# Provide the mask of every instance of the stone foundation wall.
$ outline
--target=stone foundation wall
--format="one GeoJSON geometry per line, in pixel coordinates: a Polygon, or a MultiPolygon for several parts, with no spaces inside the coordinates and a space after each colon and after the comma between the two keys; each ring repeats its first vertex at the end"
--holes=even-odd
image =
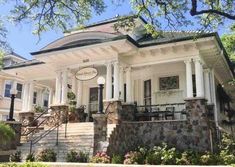
{"type": "Polygon", "coordinates": [[[215,146],[217,141],[215,123],[208,118],[208,113],[206,106],[206,99],[197,99],[195,98],[186,100],[186,110],[187,120],[182,121],[176,120],[153,121],[133,122],[123,122],[117,126],[111,135],[109,139],[109,145],[107,151],[109,155],[116,154],[124,154],[128,151],[133,150],[138,146],[153,147],[154,145],[158,145],[164,142],[171,146],[175,147],[180,150],[184,150],[191,149],[199,151],[212,151],[215,146]]]}
{"type": "Polygon", "coordinates": [[[154,122],[156,121],[148,122],[127,122],[117,125],[116,129],[111,136],[109,141],[108,154],[110,155],[119,153],[123,155],[128,151],[133,150],[138,146],[152,147],[160,144],[165,141],[168,145],[175,147],[180,150],[192,149],[195,150],[202,151],[206,150],[210,150],[210,144],[208,130],[207,128],[199,127],[195,130],[192,126],[188,121],[162,121],[154,122]]]}

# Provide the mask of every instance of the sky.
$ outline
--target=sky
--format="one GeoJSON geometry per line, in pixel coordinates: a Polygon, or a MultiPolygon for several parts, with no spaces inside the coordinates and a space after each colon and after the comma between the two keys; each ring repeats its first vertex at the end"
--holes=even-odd
{"type": "MultiPolygon", "coordinates": [[[[32,52],[38,51],[49,43],[63,36],[62,32],[58,30],[52,30],[42,33],[40,40],[40,42],[38,37],[32,34],[33,26],[29,23],[23,23],[20,25],[14,25],[10,23],[5,23],[6,29],[7,27],[8,33],[7,40],[14,52],[28,59],[32,59],[32,56],[29,54],[32,52]]],[[[106,3],[107,7],[105,11],[105,12],[98,16],[94,15],[90,21],[89,22],[89,23],[93,23],[99,21],[101,21],[106,19],[115,17],[117,15],[125,15],[130,14],[131,10],[131,6],[127,3],[123,3],[121,6],[113,5],[111,0],[106,0],[106,3]]],[[[6,15],[11,7],[12,7],[12,4],[6,4],[8,5],[0,6],[0,15],[6,15]]],[[[219,29],[219,34],[221,34],[226,30],[224,29],[220,30],[219,29]]]]}
{"type": "MultiPolygon", "coordinates": [[[[41,37],[40,42],[38,37],[32,34],[33,27],[30,23],[26,23],[19,25],[14,25],[11,23],[5,23],[5,27],[6,27],[8,31],[7,40],[14,52],[28,59],[32,59],[33,57],[29,54],[32,52],[38,51],[49,43],[63,36],[63,35],[62,31],[56,30],[52,30],[45,32],[41,35],[41,37]]],[[[94,15],[90,21],[88,23],[92,23],[114,17],[118,14],[120,15],[124,15],[128,14],[132,11],[131,10],[129,5],[124,5],[120,6],[114,5],[111,4],[111,1],[108,1],[107,4],[108,7],[106,8],[105,12],[98,16],[94,15]]],[[[11,6],[10,4],[8,5],[0,6],[0,14],[2,15],[6,15],[9,10],[11,6]]]]}

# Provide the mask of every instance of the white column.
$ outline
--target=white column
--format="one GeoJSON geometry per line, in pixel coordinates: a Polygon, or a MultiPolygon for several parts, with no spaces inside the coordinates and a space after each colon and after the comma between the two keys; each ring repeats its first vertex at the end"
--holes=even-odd
{"type": "Polygon", "coordinates": [[[196,91],[197,97],[204,97],[204,86],[203,73],[203,69],[201,60],[199,58],[195,58],[197,59],[194,59],[195,65],[195,69],[196,85],[196,91]]]}
{"type": "Polygon", "coordinates": [[[116,62],[114,64],[114,99],[118,100],[119,98],[119,64],[120,63],[116,62]]]}
{"type": "Polygon", "coordinates": [[[186,88],[187,96],[185,97],[189,98],[192,98],[193,96],[193,91],[192,76],[192,70],[191,59],[189,60],[185,60],[184,62],[186,65],[186,88]]]}
{"type": "Polygon", "coordinates": [[[32,80],[29,84],[29,89],[28,100],[28,104],[27,111],[32,111],[33,107],[33,100],[34,88],[34,84],[32,80]]]}
{"type": "Polygon", "coordinates": [[[211,98],[211,90],[210,92],[211,88],[210,73],[209,69],[205,69],[207,70],[204,70],[204,74],[205,88],[205,96],[207,100],[207,101],[210,105],[212,103],[211,98]]]}
{"type": "Polygon", "coordinates": [[[82,86],[82,81],[78,80],[77,83],[77,88],[78,86],[77,93],[77,107],[80,107],[82,104],[82,98],[83,94],[82,89],[83,91],[82,86]]]}
{"type": "Polygon", "coordinates": [[[29,93],[29,84],[30,83],[26,82],[25,81],[24,86],[23,100],[22,107],[22,111],[25,112],[27,111],[28,101],[29,97],[28,99],[29,93]]]}
{"type": "Polygon", "coordinates": [[[215,83],[215,76],[214,71],[212,68],[210,75],[211,73],[211,83],[212,97],[212,102],[214,105],[214,118],[216,125],[217,127],[218,125],[218,112],[216,98],[216,93],[217,89],[215,83]]]}
{"type": "Polygon", "coordinates": [[[55,103],[58,104],[61,102],[61,85],[62,87],[61,83],[62,75],[61,77],[61,72],[57,72],[56,78],[56,82],[55,95],[55,103]]]}
{"type": "Polygon", "coordinates": [[[49,97],[48,106],[52,105],[53,103],[53,89],[51,88],[49,88],[49,97]]]}
{"type": "Polygon", "coordinates": [[[76,96],[77,98],[77,80],[75,76],[76,75],[72,75],[72,91],[76,96]]]}
{"type": "Polygon", "coordinates": [[[124,71],[122,70],[124,70],[122,66],[120,68],[119,78],[120,77],[119,81],[119,85],[120,97],[121,100],[124,100],[124,82],[123,73],[124,71]]]}
{"type": "Polygon", "coordinates": [[[126,97],[127,95],[126,100],[128,102],[132,102],[132,93],[131,89],[132,91],[131,77],[131,68],[130,67],[126,69],[126,97]]]}
{"type": "Polygon", "coordinates": [[[67,104],[67,99],[68,85],[67,87],[68,81],[68,71],[66,70],[62,72],[62,87],[61,96],[62,98],[61,103],[63,104],[67,104]]]}
{"type": "Polygon", "coordinates": [[[108,63],[107,66],[106,72],[107,70],[106,75],[106,100],[110,100],[112,97],[112,64],[110,63],[108,63]]]}

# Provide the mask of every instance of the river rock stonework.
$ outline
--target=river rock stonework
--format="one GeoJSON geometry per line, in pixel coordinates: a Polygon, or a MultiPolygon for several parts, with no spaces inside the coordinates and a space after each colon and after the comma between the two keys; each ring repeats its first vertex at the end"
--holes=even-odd
{"type": "Polygon", "coordinates": [[[211,142],[214,141],[211,136],[214,132],[215,127],[213,123],[210,123],[206,116],[206,99],[194,99],[192,100],[186,100],[187,120],[181,120],[183,121],[175,120],[152,121],[138,122],[123,122],[116,127],[109,139],[109,145],[107,150],[109,155],[116,154],[124,154],[128,151],[133,150],[138,146],[153,147],[154,145],[158,145],[164,142],[171,146],[175,147],[180,150],[184,150],[191,149],[201,151],[211,150],[211,142]]]}

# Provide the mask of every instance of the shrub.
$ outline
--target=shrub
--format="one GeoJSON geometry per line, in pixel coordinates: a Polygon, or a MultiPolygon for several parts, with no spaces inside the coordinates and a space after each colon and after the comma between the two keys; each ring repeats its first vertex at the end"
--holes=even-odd
{"type": "Polygon", "coordinates": [[[11,162],[21,162],[21,151],[16,151],[16,152],[10,155],[9,160],[11,162]]]}
{"type": "Polygon", "coordinates": [[[5,144],[7,144],[10,140],[14,138],[15,134],[14,130],[8,125],[4,123],[0,122],[0,135],[1,133],[0,138],[0,143],[5,144]]]}
{"type": "Polygon", "coordinates": [[[223,164],[228,165],[235,164],[235,154],[230,153],[228,150],[221,150],[220,153],[220,157],[223,164]]]}
{"type": "Polygon", "coordinates": [[[57,154],[53,151],[55,150],[50,149],[46,149],[42,151],[41,151],[38,156],[38,158],[37,156],[38,161],[47,162],[55,162],[56,160],[56,156],[57,154]]]}
{"type": "Polygon", "coordinates": [[[34,153],[29,153],[26,158],[26,161],[29,162],[34,162],[35,161],[35,157],[34,153]]]}
{"type": "Polygon", "coordinates": [[[124,165],[125,164],[144,164],[143,159],[145,158],[143,157],[142,157],[141,153],[137,151],[131,151],[129,152],[125,155],[124,165]]]}
{"type": "Polygon", "coordinates": [[[113,155],[111,161],[112,164],[123,164],[124,159],[123,158],[122,156],[118,155],[113,155]]]}
{"type": "Polygon", "coordinates": [[[78,153],[76,151],[72,150],[68,153],[67,152],[66,161],[67,162],[78,162],[77,155],[78,157],[78,153]]]}
{"type": "Polygon", "coordinates": [[[93,163],[110,163],[110,157],[105,153],[107,152],[98,152],[95,156],[91,158],[90,162],[93,163]]]}
{"type": "Polygon", "coordinates": [[[8,163],[0,164],[0,167],[49,167],[46,165],[38,163],[27,162],[22,164],[8,163]]]}
{"type": "Polygon", "coordinates": [[[72,150],[68,153],[67,152],[66,161],[69,162],[88,162],[89,157],[88,153],[85,153],[81,151],[78,153],[76,151],[72,150]]]}
{"type": "Polygon", "coordinates": [[[84,162],[85,163],[89,161],[89,154],[84,152],[80,151],[77,158],[78,160],[78,162],[84,162]]]}
{"type": "Polygon", "coordinates": [[[182,152],[180,157],[176,158],[176,164],[179,165],[196,165],[200,164],[200,157],[201,155],[197,152],[190,150],[182,152]]]}

